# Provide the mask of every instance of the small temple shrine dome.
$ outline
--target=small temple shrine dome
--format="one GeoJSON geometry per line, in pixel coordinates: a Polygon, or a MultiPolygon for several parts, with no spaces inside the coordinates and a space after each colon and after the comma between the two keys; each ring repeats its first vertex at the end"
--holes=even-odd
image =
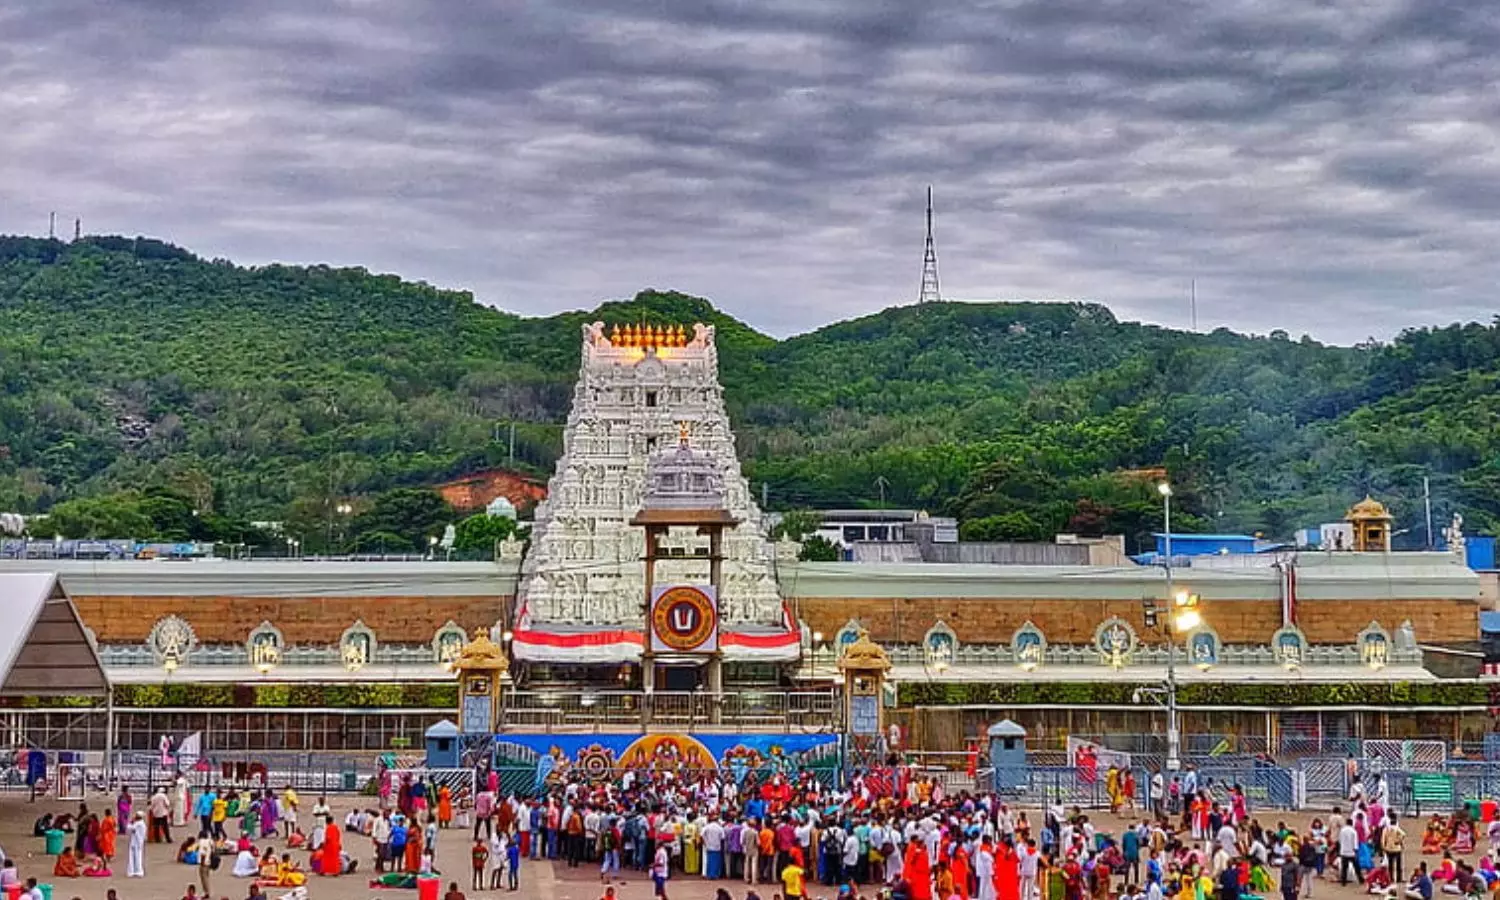
{"type": "Polygon", "coordinates": [[[1354,536],[1354,550],[1361,552],[1387,552],[1391,551],[1392,523],[1394,518],[1382,503],[1367,495],[1365,499],[1355,504],[1345,516],[1345,520],[1351,524],[1354,536]]]}
{"type": "Polygon", "coordinates": [[[1369,521],[1391,521],[1393,518],[1382,503],[1367,494],[1365,499],[1358,502],[1346,513],[1345,520],[1350,522],[1369,521]]]}
{"type": "Polygon", "coordinates": [[[679,425],[679,441],[675,448],[654,454],[648,461],[644,494],[641,513],[635,522],[645,524],[664,515],[687,513],[694,522],[723,521],[724,525],[733,523],[726,509],[724,478],[714,457],[690,447],[688,423],[679,425]]]}

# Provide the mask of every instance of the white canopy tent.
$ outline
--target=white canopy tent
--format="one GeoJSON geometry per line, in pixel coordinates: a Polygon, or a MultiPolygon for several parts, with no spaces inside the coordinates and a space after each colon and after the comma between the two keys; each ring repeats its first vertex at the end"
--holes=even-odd
{"type": "Polygon", "coordinates": [[[108,700],[111,686],[96,650],[87,633],[79,615],[54,573],[0,573],[0,666],[0,697],[35,696],[84,696],[108,700]]]}
{"type": "Polygon", "coordinates": [[[74,605],[62,587],[56,574],[48,572],[0,573],[0,698],[35,696],[70,696],[91,698],[104,707],[106,719],[104,765],[107,774],[113,751],[113,707],[110,683],[96,649],[74,605]]]}

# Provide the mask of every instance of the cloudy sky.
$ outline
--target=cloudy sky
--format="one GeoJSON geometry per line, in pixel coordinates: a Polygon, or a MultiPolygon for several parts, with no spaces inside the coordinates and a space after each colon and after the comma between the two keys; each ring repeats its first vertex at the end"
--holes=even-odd
{"type": "Polygon", "coordinates": [[[91,232],[142,233],[245,263],[277,261],[357,265],[472,291],[482,301],[529,314],[584,307],[649,286],[699,293],[764,330],[783,335],[914,299],[919,288],[924,187],[935,185],[943,294],[954,299],[1097,299],[1127,317],[1186,327],[1190,279],[1197,278],[1200,326],[1286,331],[1344,342],[1391,335],[1406,325],[1492,317],[1500,241],[1500,7],[1482,0],[1021,0],[971,3],[882,0],[342,0],[0,0],[0,233],[45,233],[49,210],[91,232]]]}

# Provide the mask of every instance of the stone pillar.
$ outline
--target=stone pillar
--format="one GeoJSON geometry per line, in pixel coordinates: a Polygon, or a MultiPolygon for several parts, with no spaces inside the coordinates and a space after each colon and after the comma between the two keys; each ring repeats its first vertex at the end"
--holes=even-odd
{"type": "MultiPolygon", "coordinates": [[[[706,664],[708,689],[710,693],[710,722],[716,726],[722,723],[723,703],[723,657],[722,650],[716,649],[706,664]]],[[[723,526],[708,526],[709,544],[710,584],[714,590],[720,610],[718,626],[721,630],[723,626],[722,605],[723,601],[722,582],[722,562],[723,526]]]]}
{"type": "Polygon", "coordinates": [[[643,729],[649,729],[653,705],[653,694],[655,690],[655,657],[651,647],[651,606],[654,588],[660,529],[648,525],[644,530],[645,543],[644,572],[644,598],[645,644],[642,651],[641,664],[641,680],[643,694],[641,708],[641,722],[643,729]]]}
{"type": "Polygon", "coordinates": [[[866,630],[861,629],[856,641],[846,648],[838,664],[844,678],[844,702],[845,726],[849,742],[846,758],[854,766],[868,766],[880,764],[878,749],[885,725],[882,697],[885,678],[891,667],[888,657],[881,647],[871,641],[866,630]]]}
{"type": "Polygon", "coordinates": [[[487,628],[476,629],[473,640],[466,644],[453,665],[459,684],[459,729],[466,734],[492,734],[503,729],[504,684],[508,679],[509,662],[504,649],[490,641],[487,628]]]}

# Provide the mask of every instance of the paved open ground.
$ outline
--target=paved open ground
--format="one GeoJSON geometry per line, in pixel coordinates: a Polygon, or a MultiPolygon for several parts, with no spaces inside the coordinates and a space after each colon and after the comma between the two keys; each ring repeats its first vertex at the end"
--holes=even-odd
{"type": "MultiPolygon", "coordinates": [[[[175,846],[147,844],[145,879],[123,878],[125,841],[119,843],[120,856],[115,865],[118,877],[106,879],[52,879],[52,858],[44,855],[42,839],[31,837],[31,825],[42,812],[76,811],[76,802],[26,801],[24,795],[0,794],[0,846],[19,864],[23,879],[35,874],[41,881],[54,882],[54,899],[105,900],[107,888],[115,887],[121,900],[179,900],[188,884],[197,882],[197,870],[171,861],[175,846]]],[[[462,830],[441,832],[436,855],[439,868],[453,873],[442,881],[458,880],[467,897],[522,898],[526,900],[597,900],[602,893],[595,868],[569,869],[563,864],[523,861],[520,892],[468,892],[468,843],[462,830]]],[[[369,845],[345,845],[360,858],[360,873],[340,878],[310,877],[310,900],[415,900],[415,890],[373,890],[368,887],[369,845]]],[[[672,900],[713,900],[717,886],[728,887],[734,900],[743,900],[747,887],[740,884],[681,878],[672,882],[672,900]]],[[[229,876],[232,859],[228,859],[213,877],[213,898],[244,899],[249,881],[229,876]]],[[[628,872],[625,881],[615,883],[620,900],[650,900],[650,880],[628,872]]],[[[1347,900],[1366,896],[1352,887],[1319,881],[1314,886],[1314,897],[1347,900]]],[[[1267,810],[1258,816],[1263,825],[1273,826],[1280,820],[1301,829],[1313,814],[1289,814],[1267,810]]],[[[1405,822],[1409,834],[1408,869],[1415,863],[1422,823],[1411,820],[1405,822]]],[[[355,803],[355,799],[335,797],[330,802],[339,818],[355,803]]],[[[1098,825],[1107,830],[1117,830],[1121,821],[1102,814],[1091,814],[1098,825]]],[[[771,900],[775,891],[767,886],[758,889],[761,900],[771,900]]],[[[90,805],[100,809],[112,799],[99,794],[90,805]]],[[[305,866],[306,854],[293,854],[305,866]]],[[[814,899],[830,893],[813,890],[814,899]]],[[[266,841],[257,841],[258,849],[267,846],[266,841]]],[[[276,841],[278,855],[285,848],[276,841]]],[[[231,822],[230,835],[237,833],[231,822]]]]}

